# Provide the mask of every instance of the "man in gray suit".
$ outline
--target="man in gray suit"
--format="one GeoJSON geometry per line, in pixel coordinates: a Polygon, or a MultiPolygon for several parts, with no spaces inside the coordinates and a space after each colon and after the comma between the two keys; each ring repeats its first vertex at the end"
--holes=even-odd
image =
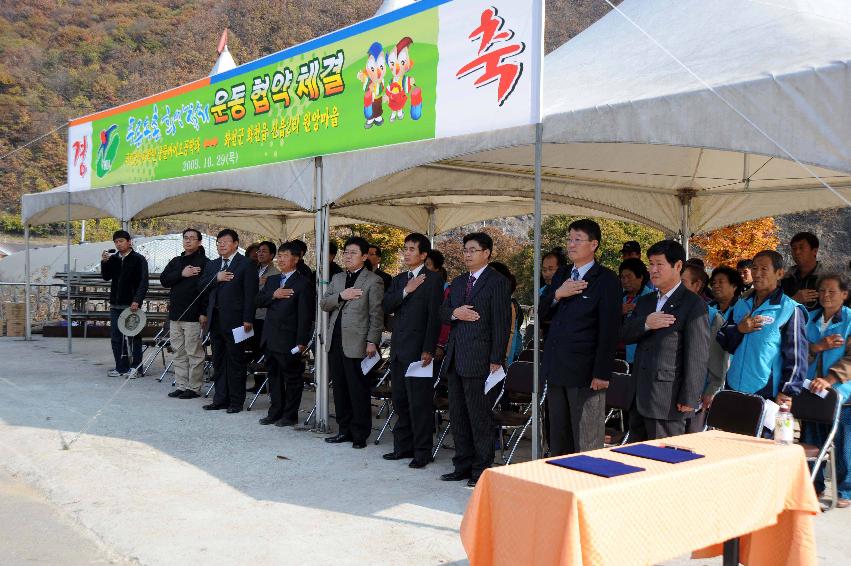
{"type": "Polygon", "coordinates": [[[636,380],[636,410],[630,413],[630,439],[640,441],[678,435],[685,432],[686,419],[696,408],[705,383],[710,343],[707,307],[702,299],[681,284],[681,273],[685,260],[685,251],[679,243],[669,240],[663,240],[653,245],[648,251],[650,278],[658,292],[639,298],[632,316],[624,321],[622,337],[626,344],[638,343],[632,372],[636,380]]]}
{"type": "Polygon", "coordinates": [[[353,448],[365,448],[367,439],[371,431],[371,405],[369,381],[361,371],[361,360],[366,356],[372,357],[378,355],[377,347],[380,342],[383,328],[382,302],[384,291],[383,283],[380,277],[364,267],[369,247],[367,241],[359,236],[347,239],[344,247],[343,258],[346,271],[335,275],[321,301],[321,308],[330,314],[329,324],[332,334],[331,342],[326,342],[326,349],[329,353],[329,367],[332,380],[336,418],[338,423],[338,434],[325,439],[328,443],[339,443],[351,441],[353,448]]]}

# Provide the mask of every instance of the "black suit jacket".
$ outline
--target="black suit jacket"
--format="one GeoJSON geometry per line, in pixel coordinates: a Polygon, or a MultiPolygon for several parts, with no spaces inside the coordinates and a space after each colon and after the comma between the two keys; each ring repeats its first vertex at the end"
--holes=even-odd
{"type": "Polygon", "coordinates": [[[511,298],[508,280],[488,265],[474,284],[470,301],[465,300],[466,287],[470,273],[465,273],[452,280],[451,289],[441,308],[441,319],[451,326],[444,367],[449,367],[454,359],[456,374],[465,377],[485,378],[490,372],[490,364],[504,364],[511,323],[511,298]],[[456,308],[470,303],[481,319],[471,322],[451,319],[453,312],[456,308]]]}
{"type": "Polygon", "coordinates": [[[280,286],[282,274],[270,275],[257,297],[256,306],[267,309],[261,344],[273,352],[289,353],[295,345],[307,345],[311,339],[315,314],[315,300],[313,284],[310,277],[299,271],[295,271],[286,281],[284,288],[293,290],[295,295],[286,299],[274,299],[273,294],[280,286]]]}
{"type": "Polygon", "coordinates": [[[221,317],[228,328],[234,328],[245,323],[254,323],[255,299],[258,292],[259,281],[256,266],[242,255],[236,252],[227,269],[235,275],[231,281],[223,282],[215,281],[223,263],[221,258],[208,262],[202,274],[199,284],[202,289],[207,288],[207,316],[211,321],[214,311],[221,317]]]}
{"type": "Polygon", "coordinates": [[[619,336],[621,317],[621,286],[617,275],[596,261],[583,278],[589,285],[583,292],[553,304],[555,292],[564,281],[570,278],[572,266],[560,268],[541,300],[541,319],[551,321],[543,353],[543,376],[549,383],[566,387],[589,387],[593,378],[610,380],[619,336]]]}
{"type": "Polygon", "coordinates": [[[420,359],[422,354],[426,352],[433,355],[441,327],[440,310],[443,297],[443,280],[440,275],[423,267],[419,275],[425,275],[425,281],[412,293],[403,298],[403,291],[408,282],[408,271],[404,272],[393,278],[390,285],[383,298],[383,307],[385,314],[394,314],[393,333],[391,347],[391,360],[397,360],[406,365],[420,359]]]}
{"type": "Polygon", "coordinates": [[[707,307],[702,298],[680,285],[662,308],[662,312],[674,315],[677,321],[671,326],[664,329],[645,331],[645,323],[648,315],[656,311],[657,293],[652,293],[639,298],[632,316],[623,322],[622,335],[624,343],[638,343],[632,370],[636,380],[636,407],[643,417],[664,420],[678,420],[689,414],[677,411],[677,403],[696,408],[707,377],[710,336],[707,307]]]}

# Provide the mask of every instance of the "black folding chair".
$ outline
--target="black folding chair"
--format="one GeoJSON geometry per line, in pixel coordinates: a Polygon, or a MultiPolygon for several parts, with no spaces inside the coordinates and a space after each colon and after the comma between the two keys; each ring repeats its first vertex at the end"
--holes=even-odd
{"type": "MultiPolygon", "coordinates": [[[[494,405],[492,412],[493,419],[500,431],[501,457],[506,466],[510,463],[523,436],[532,422],[531,407],[534,378],[534,362],[516,361],[509,367],[501,392],[494,405]],[[528,400],[525,410],[520,411],[498,409],[501,399],[506,396],[512,397],[525,396],[528,400]],[[502,443],[503,435],[506,430],[512,430],[508,443],[502,443]],[[508,458],[505,457],[505,450],[507,446],[511,447],[508,458]]],[[[543,406],[546,398],[547,390],[545,385],[539,403],[539,407],[543,406]]],[[[538,416],[542,415],[542,410],[538,416]]]]}
{"type": "Polygon", "coordinates": [[[800,443],[805,453],[808,462],[812,464],[811,479],[815,480],[818,471],[827,459],[830,467],[831,501],[828,510],[834,508],[838,500],[838,483],[836,479],[836,472],[834,438],[837,430],[842,406],[842,399],[834,389],[829,388],[824,399],[807,390],[803,390],[793,398],[791,410],[794,417],[806,425],[817,426],[821,425],[829,427],[829,431],[823,444],[819,446],[804,443],[800,443]]]}
{"type": "Polygon", "coordinates": [[[721,390],[714,398],[708,413],[706,423],[706,427],[743,435],[759,437],[762,431],[765,407],[765,400],[760,396],[729,390],[721,390]]]}
{"type": "Polygon", "coordinates": [[[608,425],[613,418],[619,418],[618,428],[606,427],[604,442],[604,446],[617,446],[625,444],[629,438],[629,432],[626,421],[626,416],[632,405],[635,397],[635,379],[629,372],[629,364],[623,360],[616,359],[614,362],[613,371],[606,393],[606,406],[608,410],[605,420],[608,425]]]}

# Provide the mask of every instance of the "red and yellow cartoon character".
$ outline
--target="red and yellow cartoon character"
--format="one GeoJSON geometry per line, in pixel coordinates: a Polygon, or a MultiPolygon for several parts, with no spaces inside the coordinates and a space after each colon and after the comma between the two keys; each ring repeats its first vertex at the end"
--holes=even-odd
{"type": "Polygon", "coordinates": [[[387,90],[388,96],[388,105],[391,110],[391,121],[404,119],[404,108],[410,93],[411,99],[411,117],[415,120],[420,118],[422,110],[422,96],[419,88],[415,87],[415,79],[408,75],[414,63],[410,57],[409,48],[413,42],[411,38],[406,36],[401,39],[388,55],[388,67],[393,77],[387,90]]]}

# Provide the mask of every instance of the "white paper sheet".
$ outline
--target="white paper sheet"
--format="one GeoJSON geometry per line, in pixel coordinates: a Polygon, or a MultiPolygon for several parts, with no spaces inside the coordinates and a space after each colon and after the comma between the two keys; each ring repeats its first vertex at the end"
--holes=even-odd
{"type": "Polygon", "coordinates": [[[433,361],[423,368],[421,359],[410,364],[406,371],[405,377],[412,377],[433,378],[433,361]]]}
{"type": "Polygon", "coordinates": [[[495,386],[503,380],[507,376],[504,370],[501,365],[496,371],[491,373],[486,379],[484,387],[484,393],[486,394],[495,386]]]}
{"type": "Polygon", "coordinates": [[[255,335],[253,327],[249,332],[245,332],[244,327],[241,325],[231,330],[232,331],[235,343],[240,343],[255,335]]]}
{"type": "Polygon", "coordinates": [[[378,363],[381,358],[381,356],[376,353],[373,357],[366,357],[362,359],[361,366],[362,373],[365,375],[378,363]]]}
{"type": "Polygon", "coordinates": [[[763,402],[765,407],[763,422],[763,426],[769,430],[774,431],[775,426],[776,416],[780,408],[778,404],[771,400],[767,399],[763,402]]]}
{"type": "Polygon", "coordinates": [[[295,355],[300,353],[299,351],[299,347],[297,346],[296,346],[291,349],[291,354],[295,355]]]}
{"type": "MultiPolygon", "coordinates": [[[[802,384],[804,389],[810,390],[810,389],[812,382],[810,379],[805,379],[802,384]]],[[[825,389],[815,394],[822,398],[826,398],[828,394],[828,390],[825,389]]]]}

